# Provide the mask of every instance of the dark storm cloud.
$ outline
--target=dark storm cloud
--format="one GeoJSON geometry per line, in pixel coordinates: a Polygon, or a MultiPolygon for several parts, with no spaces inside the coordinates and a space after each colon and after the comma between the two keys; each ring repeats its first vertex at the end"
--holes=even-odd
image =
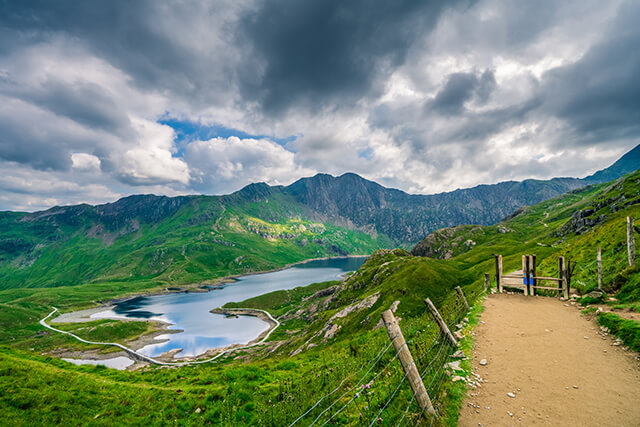
{"type": "Polygon", "coordinates": [[[259,101],[266,113],[276,115],[300,106],[318,110],[329,105],[353,101],[382,89],[375,85],[404,61],[408,50],[416,38],[431,31],[445,7],[459,2],[411,0],[384,1],[370,0],[339,1],[335,0],[299,1],[295,0],[275,0],[264,2],[258,10],[246,16],[239,27],[239,39],[248,44],[252,57],[245,68],[249,70],[257,70],[257,74],[247,75],[241,83],[244,95],[259,101]]]}
{"type": "Polygon", "coordinates": [[[465,103],[476,97],[479,102],[486,102],[496,84],[494,73],[490,70],[487,70],[483,73],[466,73],[460,72],[449,75],[444,86],[427,105],[428,109],[442,114],[449,115],[459,114],[463,111],[465,103]]]}
{"type": "Polygon", "coordinates": [[[590,48],[580,60],[573,64],[550,71],[544,78],[543,96],[547,99],[542,111],[567,121],[576,132],[576,141],[582,143],[640,136],[640,28],[640,2],[628,2],[621,7],[615,20],[611,24],[604,40],[590,48]]]}
{"type": "Polygon", "coordinates": [[[204,27],[217,28],[226,24],[224,20],[216,15],[217,6],[224,7],[223,1],[217,5],[196,1],[184,3],[169,2],[114,0],[107,1],[93,0],[76,1],[70,0],[50,1],[44,0],[4,1],[0,7],[0,25],[7,37],[0,44],[2,50],[7,51],[25,44],[46,40],[56,35],[64,35],[81,41],[97,56],[103,58],[132,77],[139,88],[171,91],[175,96],[188,99],[196,105],[203,102],[216,103],[216,94],[224,93],[220,81],[232,77],[222,75],[222,68],[213,66],[216,61],[224,60],[224,52],[215,48],[208,34],[200,32],[204,27]],[[213,52],[206,49],[207,45],[213,48],[213,52]]]}
{"type": "Polygon", "coordinates": [[[24,120],[29,114],[28,110],[17,114],[0,114],[0,159],[12,161],[28,165],[36,169],[47,170],[63,170],[71,168],[71,160],[68,145],[77,145],[79,141],[69,141],[66,136],[49,127],[38,122],[38,118],[33,117],[35,121],[24,120]]]}
{"type": "Polygon", "coordinates": [[[66,117],[78,123],[94,129],[98,129],[123,136],[130,136],[130,121],[126,114],[120,110],[108,92],[102,87],[91,82],[81,81],[70,83],[49,78],[38,87],[24,92],[14,90],[14,94],[23,99],[53,112],[57,115],[66,117]]]}

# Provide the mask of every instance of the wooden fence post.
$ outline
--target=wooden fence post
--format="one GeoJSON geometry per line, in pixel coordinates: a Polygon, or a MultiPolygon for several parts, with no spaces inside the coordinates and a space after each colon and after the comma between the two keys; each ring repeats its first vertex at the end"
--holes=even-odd
{"type": "Polygon", "coordinates": [[[561,284],[563,291],[563,295],[565,299],[569,299],[569,293],[568,284],[567,271],[564,257],[560,257],[559,262],[560,260],[560,271],[559,276],[561,280],[561,284]]]}
{"type": "Polygon", "coordinates": [[[535,286],[537,286],[537,281],[536,276],[537,272],[536,263],[536,256],[534,253],[531,258],[531,262],[532,280],[530,290],[530,295],[535,295],[535,286]]]}
{"type": "Polygon", "coordinates": [[[597,269],[598,289],[601,290],[602,288],[602,262],[601,247],[597,247],[597,269]]]}
{"type": "Polygon", "coordinates": [[[423,413],[427,412],[432,415],[436,415],[434,409],[411,353],[407,346],[401,330],[395,317],[391,310],[387,310],[382,313],[382,317],[389,336],[391,340],[413,392],[423,413]]]}
{"type": "Polygon", "coordinates": [[[465,308],[466,312],[468,312],[470,308],[465,296],[463,292],[460,287],[461,286],[457,286],[455,289],[462,301],[465,308]]]}
{"type": "Polygon", "coordinates": [[[523,279],[523,290],[525,297],[527,294],[526,283],[527,283],[526,279],[527,275],[527,266],[528,260],[527,255],[522,255],[522,273],[524,278],[523,279]]]}
{"type": "Polygon", "coordinates": [[[525,296],[529,295],[529,291],[530,265],[530,255],[526,255],[525,258],[525,268],[523,272],[524,278],[524,294],[525,296]]]}
{"type": "Polygon", "coordinates": [[[627,238],[628,256],[628,260],[629,266],[635,266],[635,250],[634,227],[634,217],[627,217],[627,238]]]}
{"type": "Polygon", "coordinates": [[[445,322],[436,308],[428,297],[425,302],[431,313],[438,324],[440,328],[447,338],[451,346],[454,348],[457,346],[457,342],[455,338],[454,338],[445,322]]]}
{"type": "Polygon", "coordinates": [[[496,275],[498,292],[501,293],[503,292],[503,288],[502,267],[502,255],[497,255],[495,256],[496,264],[496,275]]]}
{"type": "Polygon", "coordinates": [[[484,287],[486,292],[488,292],[490,288],[490,275],[489,273],[485,273],[484,276],[484,287]]]}
{"type": "Polygon", "coordinates": [[[563,256],[559,256],[558,261],[558,295],[559,298],[563,296],[563,292],[564,288],[563,283],[563,279],[564,258],[563,256]]]}

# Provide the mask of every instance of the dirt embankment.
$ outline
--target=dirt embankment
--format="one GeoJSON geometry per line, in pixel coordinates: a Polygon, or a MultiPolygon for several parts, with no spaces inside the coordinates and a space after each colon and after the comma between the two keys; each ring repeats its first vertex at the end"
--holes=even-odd
{"type": "Polygon", "coordinates": [[[594,321],[584,318],[576,307],[552,298],[511,295],[492,295],[485,302],[485,310],[475,331],[474,370],[483,380],[480,387],[470,390],[461,410],[459,426],[557,425],[562,426],[640,426],[640,363],[635,353],[623,349],[623,345],[615,345],[615,337],[605,335],[594,321]],[[478,364],[482,359],[486,359],[486,365],[478,364]]]}

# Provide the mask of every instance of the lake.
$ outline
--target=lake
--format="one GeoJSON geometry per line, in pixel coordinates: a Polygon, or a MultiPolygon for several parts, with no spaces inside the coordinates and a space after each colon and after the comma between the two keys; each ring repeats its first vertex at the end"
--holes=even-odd
{"type": "Polygon", "coordinates": [[[273,291],[290,289],[315,283],[338,279],[347,272],[357,270],[365,261],[366,257],[346,257],[310,261],[292,266],[284,270],[238,277],[234,282],[225,284],[222,288],[203,293],[186,292],[133,298],[116,304],[113,309],[93,314],[90,318],[119,318],[156,320],[172,324],[169,328],[182,332],[160,335],[155,339],[162,342],[150,344],[137,351],[152,358],[171,350],[182,349],[175,357],[193,357],[204,353],[210,349],[236,344],[244,344],[254,339],[270,327],[267,323],[253,316],[240,316],[236,318],[230,318],[223,315],[210,313],[212,309],[220,307],[229,302],[238,302],[273,291]]]}

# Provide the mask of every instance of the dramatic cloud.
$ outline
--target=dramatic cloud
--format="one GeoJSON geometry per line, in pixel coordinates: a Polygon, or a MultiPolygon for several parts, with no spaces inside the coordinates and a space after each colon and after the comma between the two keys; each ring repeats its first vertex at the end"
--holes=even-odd
{"type": "Polygon", "coordinates": [[[314,171],[296,166],[295,155],[274,142],[266,140],[242,139],[231,137],[227,139],[217,138],[206,141],[194,141],[186,148],[185,159],[194,169],[194,177],[193,184],[194,188],[219,193],[226,193],[236,190],[250,182],[265,182],[271,184],[281,184],[288,183],[302,176],[312,173],[314,171]]]}
{"type": "Polygon", "coordinates": [[[35,1],[0,2],[0,209],[40,209],[56,204],[108,201],[130,193],[226,193],[258,180],[280,185],[317,172],[340,174],[351,171],[407,191],[430,193],[510,179],[583,176],[607,165],[640,141],[640,25],[640,5],[634,1],[548,0],[533,3],[492,0],[427,1],[333,0],[106,1],[35,1]]]}
{"type": "Polygon", "coordinates": [[[398,66],[404,62],[408,50],[416,39],[433,28],[446,4],[453,5],[458,2],[409,0],[385,1],[357,0],[346,2],[335,0],[304,2],[293,0],[280,0],[262,3],[257,11],[244,15],[240,28],[241,39],[248,41],[251,57],[256,59],[248,62],[258,72],[242,83],[245,95],[259,100],[262,108],[269,113],[282,113],[293,107],[302,107],[316,112],[325,107],[333,107],[336,102],[354,101],[381,91],[385,78],[398,66]]]}

